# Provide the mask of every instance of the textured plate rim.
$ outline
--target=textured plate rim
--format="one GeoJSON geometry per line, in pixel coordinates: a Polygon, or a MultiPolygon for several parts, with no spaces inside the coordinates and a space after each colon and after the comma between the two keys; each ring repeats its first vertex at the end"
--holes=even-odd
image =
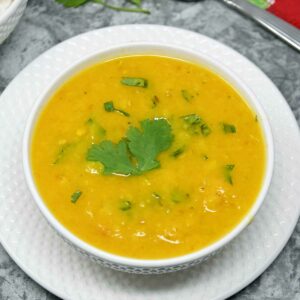
{"type": "MultiPolygon", "coordinates": [[[[288,104],[281,93],[276,86],[263,71],[247,58],[232,48],[212,38],[193,31],[170,26],[146,24],[129,24],[125,25],[116,25],[88,31],[67,39],[60,43],[52,47],[37,57],[24,68],[17,75],[8,85],[0,96],[0,101],[4,101],[1,99],[6,95],[13,84],[18,81],[19,77],[34,65],[35,61],[45,56],[50,52],[58,48],[63,44],[81,37],[87,34],[92,34],[92,33],[109,29],[120,30],[132,27],[157,28],[162,30],[166,29],[191,35],[200,36],[212,42],[216,45],[220,46],[224,49],[230,50],[234,55],[243,59],[249,65],[263,76],[266,81],[271,85],[272,85],[277,94],[278,98],[287,109],[293,121],[293,127],[298,130],[299,140],[300,138],[300,132],[299,127],[292,111],[288,104]]],[[[243,289],[260,276],[272,263],[278,256],[286,245],[294,230],[299,218],[300,212],[300,204],[297,208],[297,216],[292,223],[289,223],[289,229],[281,245],[261,266],[261,267],[248,278],[239,284],[223,292],[222,298],[218,297],[210,300],[225,299],[235,294],[243,289]]],[[[64,299],[68,299],[60,291],[56,290],[46,283],[41,280],[29,269],[13,254],[11,254],[1,235],[0,236],[0,242],[7,253],[24,272],[41,286],[58,297],[64,299]]]]}

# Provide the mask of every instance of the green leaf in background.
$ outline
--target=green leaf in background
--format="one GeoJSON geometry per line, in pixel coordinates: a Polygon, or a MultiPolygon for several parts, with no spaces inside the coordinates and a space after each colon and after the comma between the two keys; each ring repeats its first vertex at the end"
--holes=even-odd
{"type": "Polygon", "coordinates": [[[66,7],[77,7],[86,3],[90,1],[88,0],[54,0],[57,2],[65,6],[66,7]]]}
{"type": "Polygon", "coordinates": [[[144,9],[139,7],[134,8],[121,6],[116,6],[112,5],[107,2],[103,0],[92,0],[92,2],[96,3],[101,4],[107,8],[117,11],[129,12],[138,13],[150,14],[150,11],[144,9]]]}
{"type": "Polygon", "coordinates": [[[267,0],[247,0],[251,3],[263,9],[266,9],[270,6],[270,2],[267,0]]]}
{"type": "Polygon", "coordinates": [[[129,2],[139,7],[141,7],[142,1],[143,0],[129,0],[129,2]]]}
{"type": "Polygon", "coordinates": [[[67,8],[75,8],[77,7],[91,2],[99,4],[107,8],[117,11],[129,12],[138,13],[150,14],[150,11],[149,11],[145,9],[141,8],[142,0],[129,0],[130,3],[136,6],[136,7],[117,6],[109,4],[109,1],[103,0],[55,0],[56,2],[61,4],[65,6],[67,8]]]}

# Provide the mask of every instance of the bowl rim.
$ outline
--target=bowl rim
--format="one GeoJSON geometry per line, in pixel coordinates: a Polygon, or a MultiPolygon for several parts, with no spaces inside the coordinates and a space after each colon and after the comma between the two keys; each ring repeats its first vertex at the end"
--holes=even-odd
{"type": "Polygon", "coordinates": [[[11,4],[7,7],[1,15],[0,13],[0,25],[3,25],[15,12],[18,8],[24,1],[27,2],[27,0],[12,0],[11,4]]]}
{"type": "MultiPolygon", "coordinates": [[[[105,261],[124,266],[140,268],[160,268],[186,264],[208,256],[218,250],[222,248],[240,234],[251,222],[262,205],[267,194],[271,182],[274,165],[274,147],[272,134],[268,119],[260,103],[256,96],[252,91],[234,72],[230,70],[220,61],[213,58],[208,55],[201,52],[197,52],[187,47],[176,46],[163,43],[141,42],[135,42],[133,43],[127,43],[110,46],[102,50],[93,52],[75,61],[59,73],[47,86],[39,96],[35,102],[26,123],[23,139],[22,158],[25,177],[27,184],[35,202],[43,215],[51,226],[66,240],[85,252],[105,261]],[[259,117],[260,125],[264,135],[266,154],[265,172],[260,190],[251,208],[239,223],[229,232],[224,236],[213,243],[199,250],[183,255],[169,258],[159,259],[145,259],[133,258],[111,253],[91,245],[78,237],[66,228],[52,213],[40,196],[31,171],[30,154],[31,141],[32,133],[35,127],[37,119],[43,106],[50,100],[52,94],[69,79],[78,74],[79,70],[83,70],[95,64],[90,62],[97,59],[98,63],[122,56],[127,56],[121,54],[113,56],[109,59],[104,59],[100,57],[117,51],[137,48],[154,48],[183,53],[198,58],[226,74],[235,84],[229,83],[239,94],[241,89],[246,95],[243,99],[259,117]]],[[[217,74],[228,83],[228,79],[221,75],[216,71],[204,65],[204,67],[217,74]]],[[[147,54],[137,49],[136,54],[147,54]]],[[[151,50],[149,50],[149,55],[151,55],[151,50]]],[[[175,57],[170,54],[169,57],[175,57]]]]}

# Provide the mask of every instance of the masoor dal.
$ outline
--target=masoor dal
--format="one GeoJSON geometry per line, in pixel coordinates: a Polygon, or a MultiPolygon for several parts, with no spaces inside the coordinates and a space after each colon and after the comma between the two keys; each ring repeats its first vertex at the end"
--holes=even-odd
{"type": "Polygon", "coordinates": [[[52,213],[65,227],[82,240],[102,250],[127,257],[147,259],[169,258],[194,252],[213,243],[227,234],[239,223],[251,208],[260,190],[265,170],[265,145],[260,125],[256,115],[233,88],[217,75],[202,67],[188,62],[166,57],[141,55],[122,57],[97,64],[81,72],[62,85],[43,108],[35,127],[31,149],[31,163],[35,182],[42,198],[52,213]],[[93,147],[97,154],[88,155],[93,147]],[[134,171],[121,171],[129,168],[134,171]],[[147,130],[141,124],[149,126],[147,130]]]}

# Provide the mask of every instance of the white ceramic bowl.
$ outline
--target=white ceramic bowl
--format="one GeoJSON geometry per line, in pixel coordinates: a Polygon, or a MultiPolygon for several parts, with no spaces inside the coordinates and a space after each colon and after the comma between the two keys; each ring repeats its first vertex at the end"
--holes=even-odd
{"type": "Polygon", "coordinates": [[[14,29],[15,28],[24,12],[25,8],[26,8],[27,0],[13,0],[12,2],[6,10],[1,14],[0,15],[0,44],[4,42],[4,41],[10,34],[14,29]]]}
{"type": "Polygon", "coordinates": [[[143,274],[156,274],[170,272],[186,268],[199,263],[218,251],[238,235],[251,222],[264,200],[270,184],[273,170],[273,142],[270,127],[266,116],[264,112],[252,91],[232,72],[222,65],[222,63],[213,59],[206,55],[182,48],[178,47],[172,47],[162,44],[145,44],[132,44],[111,48],[88,56],[76,62],[53,81],[39,98],[34,106],[25,130],[23,145],[23,160],[26,179],[31,192],[35,200],[43,215],[54,229],[70,244],[76,247],[79,251],[104,265],[117,270],[143,274]],[[263,184],[259,194],[252,208],[242,221],[229,233],[221,239],[205,248],[190,254],[168,259],[149,260],[128,258],[112,254],[91,246],[74,235],[59,222],[48,209],[39,193],[37,189],[32,175],[30,163],[30,150],[32,138],[32,133],[37,119],[43,107],[57,89],[68,79],[83,69],[98,62],[129,54],[150,54],[163,55],[186,60],[191,62],[200,64],[218,74],[233,86],[242,96],[249,105],[256,113],[263,130],[267,152],[266,169],[263,184]]]}

